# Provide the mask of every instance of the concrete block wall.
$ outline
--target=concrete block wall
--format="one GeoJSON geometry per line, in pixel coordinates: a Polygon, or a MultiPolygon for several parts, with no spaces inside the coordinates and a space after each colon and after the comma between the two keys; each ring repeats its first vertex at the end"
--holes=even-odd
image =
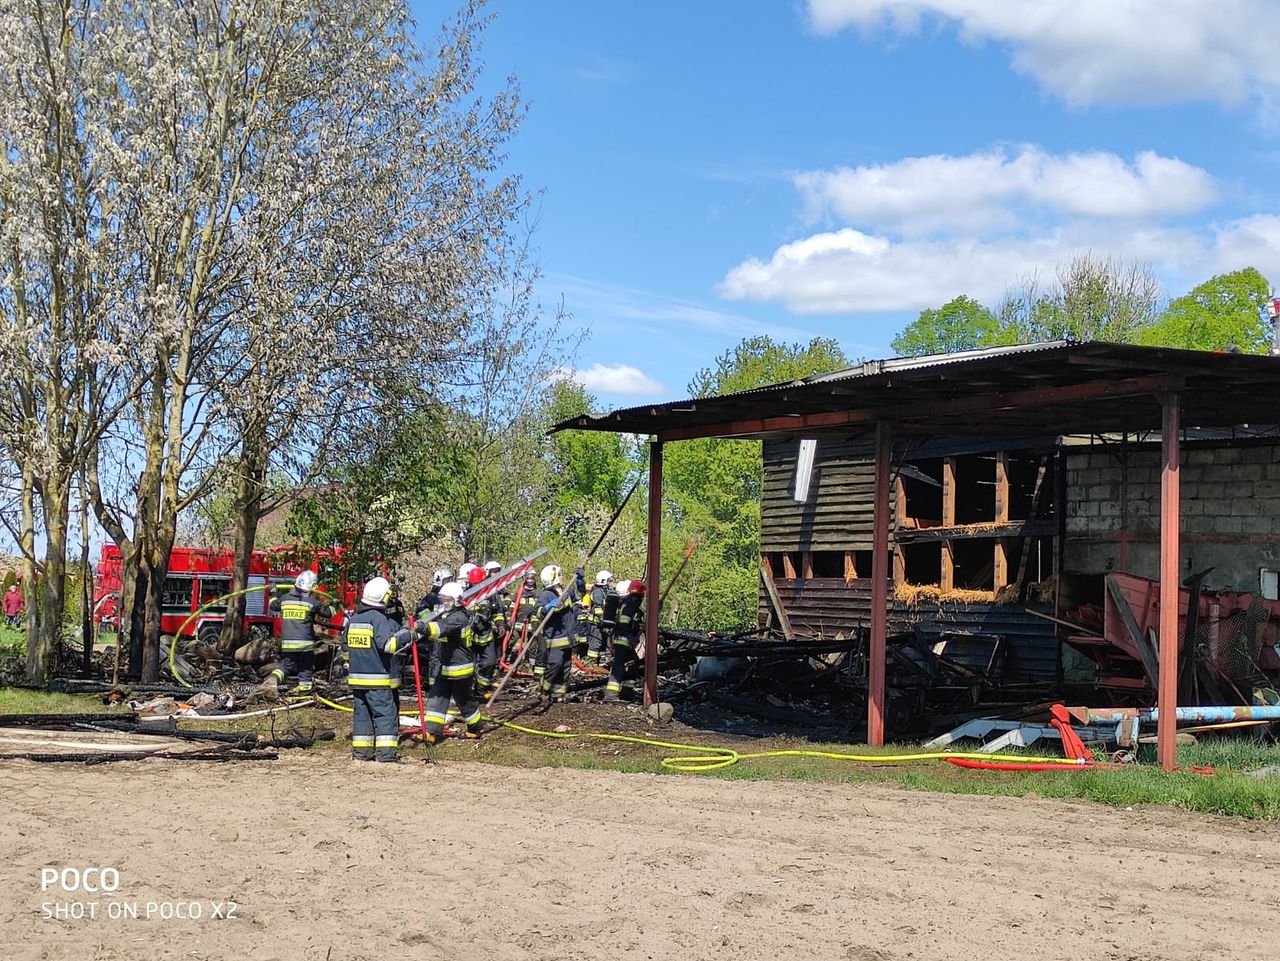
{"type": "MultiPolygon", "coordinates": [[[[1215,585],[1256,591],[1259,568],[1280,569],[1280,443],[1244,446],[1183,447],[1181,459],[1181,520],[1184,571],[1216,567],[1209,580],[1215,585]]],[[[1121,531],[1127,535],[1127,570],[1143,577],[1157,576],[1160,499],[1160,453],[1154,449],[1130,449],[1124,459],[1118,446],[1109,450],[1096,447],[1066,452],[1066,524],[1065,563],[1067,570],[1095,572],[1119,568],[1121,531]]]]}

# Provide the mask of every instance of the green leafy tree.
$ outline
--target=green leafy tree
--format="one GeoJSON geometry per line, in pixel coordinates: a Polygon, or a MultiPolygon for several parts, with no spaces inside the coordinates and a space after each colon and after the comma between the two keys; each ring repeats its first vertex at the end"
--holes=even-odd
{"type": "MultiPolygon", "coordinates": [[[[759,563],[760,500],[762,477],[761,446],[760,442],[701,439],[669,444],[664,454],[664,505],[672,528],[664,537],[663,571],[673,572],[690,539],[700,542],[687,572],[668,604],[676,622],[706,629],[732,629],[754,621],[759,563]]],[[[850,364],[836,340],[816,338],[805,344],[778,343],[765,335],[745,339],[694,376],[688,390],[695,397],[727,393],[793,380],[846,367],[850,364]]]]}
{"type": "Polygon", "coordinates": [[[1226,349],[1232,344],[1245,353],[1267,353],[1271,342],[1271,333],[1263,314],[1270,287],[1266,278],[1252,266],[1214,277],[1169,303],[1156,321],[1137,335],[1136,342],[1144,345],[1206,350],[1226,349]]]}
{"type": "Polygon", "coordinates": [[[970,297],[962,295],[935,309],[926,309],[891,342],[891,347],[897,356],[920,356],[996,346],[1012,342],[1012,331],[1002,327],[996,315],[989,309],[970,297]]]}

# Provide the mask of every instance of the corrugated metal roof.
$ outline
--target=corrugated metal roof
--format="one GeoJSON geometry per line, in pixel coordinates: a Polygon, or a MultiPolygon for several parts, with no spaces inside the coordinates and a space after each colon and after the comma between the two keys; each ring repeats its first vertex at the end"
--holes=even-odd
{"type": "Polygon", "coordinates": [[[982,431],[994,436],[1148,430],[1159,426],[1159,404],[1148,402],[1155,394],[1176,391],[1181,395],[1185,427],[1229,427],[1257,420],[1280,407],[1280,360],[1271,357],[1087,342],[1055,341],[935,355],[869,361],[838,371],[729,394],[680,400],[580,416],[556,425],[551,430],[584,429],[659,435],[670,441],[690,436],[785,436],[831,429],[850,436],[866,433],[880,418],[894,423],[898,432],[964,435],[982,431]]]}

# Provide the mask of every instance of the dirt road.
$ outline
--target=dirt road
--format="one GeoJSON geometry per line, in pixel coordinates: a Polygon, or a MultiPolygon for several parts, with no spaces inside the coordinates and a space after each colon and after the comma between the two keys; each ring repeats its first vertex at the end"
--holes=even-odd
{"type": "Polygon", "coordinates": [[[0,953],[8,959],[256,959],[352,961],[359,959],[745,959],[1077,959],[1129,961],[1274,958],[1280,944],[1280,880],[1275,827],[1163,810],[1123,811],[1089,804],[924,794],[879,786],[742,781],[565,770],[519,770],[464,763],[373,768],[313,753],[270,763],[211,764],[158,761],[103,766],[0,764],[0,953]],[[93,894],[41,890],[42,867],[118,868],[119,891],[93,894]],[[46,918],[45,905],[96,903],[97,918],[46,918]]]}

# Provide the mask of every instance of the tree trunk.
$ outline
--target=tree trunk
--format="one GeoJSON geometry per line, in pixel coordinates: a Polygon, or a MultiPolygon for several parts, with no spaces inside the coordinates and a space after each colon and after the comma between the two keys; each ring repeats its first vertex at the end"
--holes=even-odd
{"type": "MultiPolygon", "coordinates": [[[[234,593],[248,588],[250,561],[260,517],[266,471],[266,455],[262,437],[256,432],[245,435],[233,498],[232,517],[234,526],[233,543],[233,568],[230,591],[234,593]]],[[[240,595],[228,605],[227,613],[218,642],[218,650],[225,655],[232,652],[242,643],[246,595],[240,595]]]]}
{"type": "Polygon", "coordinates": [[[88,675],[91,668],[94,639],[93,625],[94,585],[93,574],[90,562],[90,545],[88,527],[88,497],[82,470],[80,477],[80,525],[81,605],[82,674],[88,675]]]}
{"type": "MultiPolygon", "coordinates": [[[[137,681],[142,677],[142,651],[144,628],[146,578],[139,566],[136,549],[130,547],[130,559],[122,564],[121,589],[119,609],[117,643],[126,654],[126,679],[137,681]]],[[[126,554],[122,546],[122,559],[126,554]]]]}
{"type": "Polygon", "coordinates": [[[39,594],[37,590],[37,567],[34,557],[35,544],[34,471],[30,464],[24,464],[22,473],[20,551],[22,558],[22,586],[28,646],[28,673],[33,655],[32,641],[40,636],[40,613],[39,594]]]}
{"type": "Polygon", "coordinates": [[[65,595],[67,532],[69,513],[69,487],[58,480],[51,482],[46,480],[42,493],[46,545],[44,567],[44,583],[39,630],[28,636],[26,675],[30,683],[42,685],[47,682],[53,668],[53,659],[62,630],[65,595]]]}
{"type": "Polygon", "coordinates": [[[176,534],[176,521],[166,521],[156,533],[156,539],[144,553],[142,568],[147,578],[145,594],[145,614],[142,649],[142,670],[141,679],[143,683],[157,683],[160,676],[160,638],[162,633],[163,595],[169,561],[176,534]]]}

